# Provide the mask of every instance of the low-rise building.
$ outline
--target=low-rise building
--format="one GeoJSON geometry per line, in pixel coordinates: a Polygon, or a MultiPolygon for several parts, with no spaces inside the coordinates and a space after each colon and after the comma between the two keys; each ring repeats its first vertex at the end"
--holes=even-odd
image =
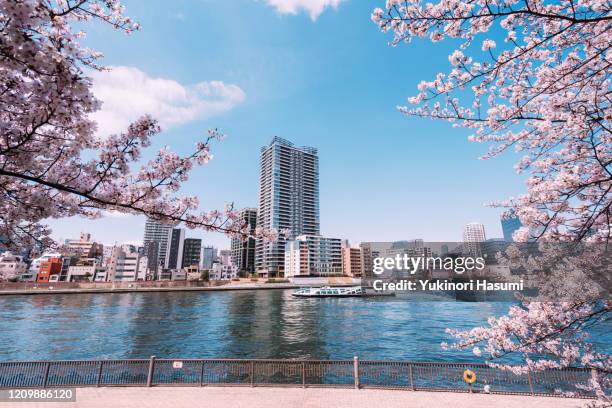
{"type": "Polygon", "coordinates": [[[104,246],[91,240],[91,235],[88,233],[81,233],[79,240],[66,240],[64,246],[63,252],[70,255],[85,258],[102,258],[104,251],[104,246]]]}
{"type": "Polygon", "coordinates": [[[311,276],[339,276],[343,274],[342,257],[342,240],[335,238],[328,238],[316,235],[301,235],[292,240],[288,240],[285,245],[285,263],[284,268],[286,277],[311,276]]]}
{"type": "Polygon", "coordinates": [[[62,271],[63,259],[60,257],[48,257],[40,262],[37,275],[36,282],[43,283],[47,283],[51,281],[58,281],[62,271]],[[50,278],[53,276],[57,276],[52,279],[50,278]]]}
{"type": "Polygon", "coordinates": [[[5,252],[0,255],[0,281],[12,280],[16,280],[25,273],[27,272],[28,266],[23,257],[19,255],[14,255],[9,252],[5,252]]]}
{"type": "Polygon", "coordinates": [[[92,281],[95,279],[96,275],[102,273],[106,269],[100,265],[100,261],[96,258],[80,258],[75,265],[68,266],[68,272],[66,280],[70,282],[77,281],[92,281]]]}
{"type": "Polygon", "coordinates": [[[347,241],[343,241],[342,252],[342,258],[343,274],[347,276],[356,277],[361,277],[363,274],[363,252],[362,248],[358,247],[351,247],[347,241]]]}
{"type": "Polygon", "coordinates": [[[108,281],[108,271],[106,267],[104,267],[102,268],[97,270],[93,280],[96,282],[104,282],[108,281]]]}
{"type": "MultiPolygon", "coordinates": [[[[29,269],[27,273],[29,279],[23,279],[27,281],[31,281],[35,282],[37,280],[37,276],[39,272],[41,264],[51,258],[62,258],[62,255],[59,253],[43,253],[40,257],[33,259],[30,265],[29,269]]],[[[61,270],[60,273],[61,275],[61,270]]]]}
{"type": "MultiPolygon", "coordinates": [[[[114,247],[109,259],[106,264],[107,272],[104,276],[105,281],[129,281],[146,280],[148,261],[147,257],[138,252],[136,247],[123,245],[114,247]]],[[[103,275],[99,274],[101,280],[103,275]]]]}
{"type": "Polygon", "coordinates": [[[172,270],[171,275],[171,280],[176,281],[183,281],[187,280],[187,274],[186,270],[182,269],[180,270],[172,270]]]}
{"type": "Polygon", "coordinates": [[[233,265],[229,264],[224,264],[216,262],[212,265],[212,269],[209,272],[209,280],[229,280],[234,279],[238,277],[238,272],[237,268],[233,265]]]}

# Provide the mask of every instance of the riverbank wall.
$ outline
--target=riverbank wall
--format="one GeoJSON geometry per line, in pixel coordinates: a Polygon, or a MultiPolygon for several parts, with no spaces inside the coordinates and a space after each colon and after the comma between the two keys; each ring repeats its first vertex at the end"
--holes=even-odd
{"type": "Polygon", "coordinates": [[[7,295],[38,295],[61,294],[100,293],[160,292],[191,291],[253,290],[262,289],[293,289],[308,286],[349,286],[361,284],[359,279],[336,277],[338,278],[308,278],[290,279],[285,281],[275,282],[263,279],[255,281],[248,279],[241,279],[237,281],[149,281],[127,282],[61,282],[45,283],[23,282],[0,282],[0,296],[7,295]]]}

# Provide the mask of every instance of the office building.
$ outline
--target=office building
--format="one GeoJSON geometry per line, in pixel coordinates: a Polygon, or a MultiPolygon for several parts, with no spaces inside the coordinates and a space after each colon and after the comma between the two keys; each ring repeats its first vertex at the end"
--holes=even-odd
{"type": "Polygon", "coordinates": [[[465,225],[463,233],[464,248],[467,252],[469,254],[475,257],[480,257],[482,254],[481,244],[486,240],[486,236],[485,229],[484,225],[480,223],[470,223],[465,225]]]}
{"type": "Polygon", "coordinates": [[[470,242],[485,242],[486,238],[485,228],[483,224],[479,223],[470,223],[465,225],[463,235],[463,241],[467,243],[470,242]]]}
{"type": "MultiPolygon", "coordinates": [[[[265,230],[288,231],[290,240],[302,235],[316,236],[320,234],[319,215],[319,171],[317,149],[310,147],[296,147],[290,142],[276,136],[270,144],[261,149],[260,174],[259,210],[257,220],[258,226],[265,230]]],[[[276,240],[268,243],[263,240],[257,240],[255,266],[258,275],[271,277],[284,275],[285,238],[281,236],[276,240]]]]}
{"type": "Polygon", "coordinates": [[[199,266],[200,262],[201,249],[202,245],[202,240],[194,238],[186,238],[184,241],[183,249],[182,264],[181,268],[185,268],[195,266],[199,266]]]}
{"type": "Polygon", "coordinates": [[[202,248],[201,253],[202,251],[200,265],[200,269],[205,270],[209,270],[212,268],[213,264],[217,259],[217,249],[212,246],[207,246],[202,248]]]}
{"type": "Polygon", "coordinates": [[[233,266],[234,264],[240,273],[253,273],[255,270],[255,241],[254,236],[257,223],[257,209],[253,208],[244,208],[239,213],[239,219],[248,226],[248,232],[251,236],[243,238],[241,237],[233,237],[231,240],[231,253],[233,266]]]}
{"type": "Polygon", "coordinates": [[[168,232],[167,246],[168,245],[165,257],[164,269],[180,269],[182,266],[183,253],[185,237],[185,230],[182,228],[174,228],[168,232]]]}
{"type": "Polygon", "coordinates": [[[143,251],[148,260],[148,269],[152,271],[153,274],[157,274],[159,268],[164,266],[168,243],[169,232],[173,229],[173,225],[163,223],[160,221],[149,218],[146,219],[145,229],[143,243],[143,251]]]}

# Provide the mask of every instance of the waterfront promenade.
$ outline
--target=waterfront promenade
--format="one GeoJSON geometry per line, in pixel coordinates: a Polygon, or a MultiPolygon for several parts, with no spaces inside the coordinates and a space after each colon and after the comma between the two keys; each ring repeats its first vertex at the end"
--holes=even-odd
{"type": "MultiPolygon", "coordinates": [[[[134,408],[138,407],[157,408],[177,407],[186,408],[196,407],[219,408],[268,408],[274,406],[281,406],[285,408],[315,408],[319,407],[350,408],[436,408],[440,407],[467,408],[517,408],[571,408],[583,406],[590,400],[562,398],[439,392],[384,390],[366,389],[362,390],[346,389],[312,388],[307,389],[262,387],[249,388],[211,387],[198,388],[188,387],[160,387],[158,388],[78,388],[76,394],[76,402],[52,402],[26,402],[27,408],[134,408]]],[[[24,408],[24,403],[0,403],[0,408],[24,408]]]]}

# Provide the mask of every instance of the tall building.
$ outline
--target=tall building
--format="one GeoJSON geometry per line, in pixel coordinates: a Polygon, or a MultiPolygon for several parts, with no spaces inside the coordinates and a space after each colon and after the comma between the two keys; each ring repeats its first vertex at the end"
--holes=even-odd
{"type": "Polygon", "coordinates": [[[198,267],[200,263],[200,258],[202,243],[202,239],[191,238],[187,238],[184,240],[182,260],[181,268],[185,268],[187,267],[194,266],[198,267]]]}
{"type": "Polygon", "coordinates": [[[479,223],[470,223],[465,225],[463,235],[463,241],[467,243],[470,242],[485,242],[486,238],[485,228],[483,224],[479,223]]]}
{"type": "MultiPolygon", "coordinates": [[[[319,215],[319,170],[317,149],[310,147],[296,147],[291,142],[275,136],[271,143],[261,149],[259,211],[257,220],[258,226],[266,230],[273,229],[279,231],[289,230],[289,239],[302,235],[310,235],[315,236],[320,234],[319,215]]],[[[257,273],[263,276],[284,276],[285,237],[281,237],[273,242],[257,240],[255,266],[257,273]]]]}
{"type": "Polygon", "coordinates": [[[185,238],[185,229],[181,228],[174,228],[168,232],[168,247],[166,252],[164,268],[167,269],[181,269],[182,265],[184,244],[185,238]]]}
{"type": "Polygon", "coordinates": [[[217,259],[217,249],[212,246],[206,246],[201,249],[200,269],[206,270],[210,270],[212,268],[213,264],[217,259]]]}
{"type": "Polygon", "coordinates": [[[286,241],[286,247],[284,261],[285,263],[284,268],[286,277],[306,276],[338,276],[343,274],[342,255],[342,240],[340,239],[309,235],[300,235],[294,239],[286,241]]]}
{"type": "MultiPolygon", "coordinates": [[[[251,273],[255,271],[255,239],[252,237],[242,238],[236,237],[231,239],[231,244],[232,262],[239,272],[247,272],[251,273]]],[[[239,213],[239,219],[249,226],[249,235],[254,236],[257,223],[257,209],[253,208],[244,208],[239,213]]]]}
{"type": "Polygon", "coordinates": [[[483,224],[479,223],[470,223],[464,226],[463,238],[465,249],[473,256],[481,256],[482,254],[481,244],[486,240],[485,228],[483,224]]]}
{"type": "Polygon", "coordinates": [[[143,243],[144,247],[143,251],[148,260],[148,268],[153,274],[157,274],[159,267],[164,265],[168,242],[168,236],[173,227],[172,225],[163,223],[157,220],[147,218],[145,228],[143,243]]]}
{"type": "Polygon", "coordinates": [[[502,214],[501,219],[501,225],[503,233],[504,240],[508,242],[513,242],[513,233],[519,229],[523,226],[520,220],[514,211],[502,214]]]}

